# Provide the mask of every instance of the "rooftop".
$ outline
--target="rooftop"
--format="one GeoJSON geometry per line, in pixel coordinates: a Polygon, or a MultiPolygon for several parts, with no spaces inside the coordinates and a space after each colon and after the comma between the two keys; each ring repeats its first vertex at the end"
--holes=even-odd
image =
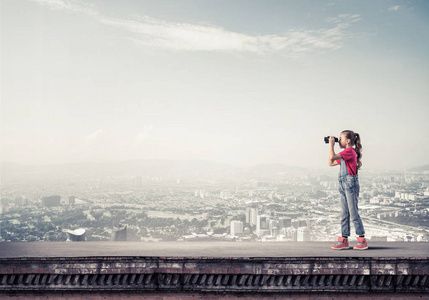
{"type": "Polygon", "coordinates": [[[142,242],[4,242],[0,244],[0,293],[7,293],[11,295],[45,295],[49,293],[70,293],[78,295],[131,292],[146,296],[155,293],[180,293],[193,296],[202,293],[206,295],[240,295],[244,293],[266,295],[274,298],[285,293],[312,293],[313,297],[319,293],[350,293],[394,295],[399,292],[421,296],[429,294],[429,243],[383,242],[371,242],[367,251],[348,250],[336,251],[330,249],[331,243],[325,242],[142,242]]]}
{"type": "Polygon", "coordinates": [[[369,242],[369,249],[364,251],[357,251],[352,249],[355,242],[350,240],[350,250],[335,251],[330,248],[333,243],[329,242],[6,242],[0,243],[0,258],[37,257],[122,257],[126,256],[141,257],[216,257],[220,258],[233,257],[351,257],[400,257],[405,258],[420,257],[429,258],[429,242],[414,243],[400,242],[369,242]]]}

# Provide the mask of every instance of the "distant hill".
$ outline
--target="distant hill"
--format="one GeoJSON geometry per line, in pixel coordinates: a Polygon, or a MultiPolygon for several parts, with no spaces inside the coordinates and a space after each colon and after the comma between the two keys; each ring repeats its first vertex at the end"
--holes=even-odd
{"type": "Polygon", "coordinates": [[[254,173],[269,175],[269,174],[290,173],[298,173],[302,172],[307,171],[307,169],[295,166],[290,166],[280,163],[271,163],[269,164],[261,164],[254,166],[249,169],[250,172],[256,174],[254,173]]]}
{"type": "Polygon", "coordinates": [[[412,167],[414,168],[409,168],[408,171],[420,171],[420,172],[424,171],[428,171],[429,169],[429,165],[422,165],[424,166],[412,167]]]}
{"type": "Polygon", "coordinates": [[[229,172],[237,172],[241,170],[239,167],[205,160],[191,160],[187,161],[175,160],[131,160],[129,161],[123,161],[96,163],[92,162],[43,165],[26,165],[4,162],[1,163],[1,170],[2,176],[16,176],[20,174],[31,175],[35,176],[40,175],[57,176],[82,176],[93,177],[116,176],[147,176],[170,177],[184,177],[205,176],[203,175],[214,176],[229,172]]]}
{"type": "Polygon", "coordinates": [[[1,174],[3,178],[18,178],[21,176],[28,177],[47,176],[72,177],[76,176],[81,177],[129,176],[145,176],[171,178],[176,177],[188,178],[238,176],[273,176],[281,173],[302,172],[307,169],[281,164],[262,164],[247,168],[217,162],[208,160],[131,160],[127,161],[105,162],[101,163],[89,162],[45,165],[28,165],[6,162],[1,162],[1,174]]]}

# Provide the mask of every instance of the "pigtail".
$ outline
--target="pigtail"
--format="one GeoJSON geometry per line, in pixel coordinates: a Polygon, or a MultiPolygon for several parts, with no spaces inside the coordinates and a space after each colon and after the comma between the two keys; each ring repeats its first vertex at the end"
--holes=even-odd
{"type": "Polygon", "coordinates": [[[354,146],[355,151],[357,155],[357,171],[361,168],[362,164],[361,160],[362,156],[362,145],[361,141],[360,136],[359,134],[354,132],[351,130],[345,130],[341,132],[344,133],[346,133],[346,139],[349,139],[351,142],[351,146],[354,146]]]}
{"type": "Polygon", "coordinates": [[[354,140],[356,155],[357,153],[357,170],[359,170],[361,168],[362,164],[361,160],[362,154],[362,145],[360,137],[361,136],[357,133],[355,133],[355,142],[354,140]]]}

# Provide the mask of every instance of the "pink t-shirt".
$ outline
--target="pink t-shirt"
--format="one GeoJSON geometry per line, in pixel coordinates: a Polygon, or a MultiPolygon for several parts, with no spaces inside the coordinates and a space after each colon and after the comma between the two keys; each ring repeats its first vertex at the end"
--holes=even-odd
{"type": "MultiPolygon", "coordinates": [[[[348,171],[349,175],[356,175],[357,161],[357,155],[354,148],[346,148],[346,149],[339,153],[342,157],[346,164],[348,171]]],[[[341,160],[337,160],[337,164],[341,164],[341,160]]]]}

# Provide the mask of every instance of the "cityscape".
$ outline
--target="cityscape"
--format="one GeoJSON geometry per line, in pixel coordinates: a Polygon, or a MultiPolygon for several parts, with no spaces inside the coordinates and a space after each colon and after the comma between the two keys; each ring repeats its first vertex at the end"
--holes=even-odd
{"type": "Polygon", "coordinates": [[[428,125],[428,10],[427,1],[375,1],[367,5],[350,1],[199,1],[100,1],[32,0],[34,1],[2,1],[1,129],[0,242],[71,241],[190,242],[194,241],[269,242],[336,241],[340,231],[340,197],[338,189],[338,168],[328,167],[328,147],[321,139],[329,135],[340,137],[342,130],[352,129],[362,143],[364,151],[363,165],[359,172],[359,208],[368,241],[429,241],[429,204],[428,125]]]}
{"type": "MultiPolygon", "coordinates": [[[[242,169],[206,161],[140,161],[107,165],[60,165],[48,168],[29,167],[13,164],[2,164],[0,241],[6,242],[19,241],[132,241],[148,242],[167,241],[187,242],[198,241],[267,242],[334,241],[340,233],[338,180],[335,168],[319,171],[287,166],[280,164],[261,165],[248,169],[242,169]]],[[[429,166],[394,172],[371,172],[363,170],[359,175],[360,184],[359,209],[365,228],[367,238],[371,241],[429,242],[429,166]]]]}

